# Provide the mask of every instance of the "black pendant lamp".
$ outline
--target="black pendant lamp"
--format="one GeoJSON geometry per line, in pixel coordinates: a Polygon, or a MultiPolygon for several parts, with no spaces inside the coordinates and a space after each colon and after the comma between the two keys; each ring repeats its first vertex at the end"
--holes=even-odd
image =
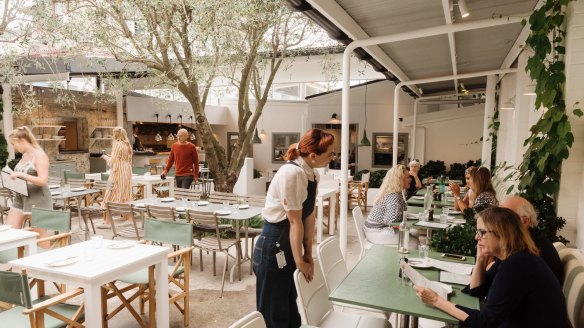
{"type": "Polygon", "coordinates": [[[367,137],[366,131],[367,119],[367,85],[365,85],[365,95],[364,100],[365,118],[365,122],[363,136],[359,143],[359,146],[371,146],[371,142],[370,141],[367,137]]]}

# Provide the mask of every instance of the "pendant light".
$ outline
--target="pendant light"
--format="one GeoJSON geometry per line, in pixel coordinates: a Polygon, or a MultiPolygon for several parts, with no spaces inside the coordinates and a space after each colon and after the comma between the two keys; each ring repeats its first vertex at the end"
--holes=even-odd
{"type": "Polygon", "coordinates": [[[252,143],[255,144],[261,144],[262,142],[262,141],[259,136],[258,133],[257,127],[256,126],[254,136],[252,140],[252,143]]]}
{"type": "Polygon", "coordinates": [[[364,106],[365,116],[365,120],[363,136],[359,143],[359,146],[371,146],[371,142],[370,141],[367,137],[366,133],[367,119],[367,83],[365,86],[364,106]]]}
{"type": "MultiPolygon", "coordinates": [[[[155,136],[155,141],[158,142],[162,141],[162,137],[159,132],[159,130],[155,136]]],[[[157,126],[159,126],[159,114],[157,113],[155,114],[157,122],[157,126]]]]}
{"type": "Polygon", "coordinates": [[[340,124],[342,123],[341,120],[338,119],[338,117],[337,113],[333,113],[330,120],[329,119],[328,124],[340,124]]]}
{"type": "MultiPolygon", "coordinates": [[[[195,137],[194,131],[191,131],[190,136],[190,140],[192,141],[196,140],[196,135],[195,137]]],[[[192,115],[189,117],[193,126],[193,130],[194,128],[194,124],[193,117],[192,115]]]]}
{"type": "Polygon", "coordinates": [[[175,139],[175,138],[172,132],[172,118],[171,114],[166,115],[168,116],[169,120],[170,128],[171,130],[168,136],[167,135],[167,140],[170,141],[174,141],[175,139]]]}
{"type": "Polygon", "coordinates": [[[265,141],[267,137],[267,133],[264,128],[263,112],[262,115],[262,128],[260,132],[259,137],[262,141],[265,141]]]}

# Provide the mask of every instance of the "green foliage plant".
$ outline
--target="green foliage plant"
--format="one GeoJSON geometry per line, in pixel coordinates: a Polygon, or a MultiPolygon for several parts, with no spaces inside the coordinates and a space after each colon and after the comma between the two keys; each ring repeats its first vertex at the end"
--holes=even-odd
{"type": "MultiPolygon", "coordinates": [[[[6,165],[6,162],[9,154],[8,153],[7,142],[4,134],[0,134],[0,166],[3,167],[6,165]]],[[[0,102],[0,122],[2,119],[3,107],[3,103],[1,100],[0,102]]]]}
{"type": "MultiPolygon", "coordinates": [[[[565,238],[557,235],[557,231],[565,225],[565,219],[556,216],[555,198],[560,188],[561,164],[569,155],[569,151],[573,144],[574,139],[564,98],[564,84],[566,80],[564,57],[565,52],[564,41],[566,34],[564,27],[565,13],[568,3],[572,0],[546,0],[542,6],[534,11],[529,18],[531,32],[526,41],[526,45],[532,49],[533,53],[528,60],[525,69],[536,83],[535,91],[536,95],[535,106],[538,109],[544,108],[543,113],[537,123],[530,128],[531,135],[523,143],[527,148],[523,161],[518,167],[519,175],[519,181],[518,188],[522,196],[526,198],[535,206],[539,213],[539,223],[538,227],[550,240],[568,242],[565,238]]],[[[577,101],[571,111],[574,116],[581,117],[583,113],[577,101]]]]}
{"type": "Polygon", "coordinates": [[[475,213],[473,209],[467,208],[463,214],[466,223],[461,225],[457,225],[446,230],[435,231],[429,244],[432,249],[438,252],[457,254],[468,256],[475,256],[476,252],[475,230],[476,224],[475,213]]]}
{"type": "Polygon", "coordinates": [[[389,170],[379,170],[371,172],[369,186],[369,188],[380,188],[383,180],[388,171],[389,170]]]}
{"type": "Polygon", "coordinates": [[[443,161],[438,160],[434,161],[435,160],[429,160],[426,164],[421,166],[420,173],[421,176],[425,178],[430,176],[435,178],[443,174],[445,175],[446,173],[446,169],[445,162],[443,161]]]}

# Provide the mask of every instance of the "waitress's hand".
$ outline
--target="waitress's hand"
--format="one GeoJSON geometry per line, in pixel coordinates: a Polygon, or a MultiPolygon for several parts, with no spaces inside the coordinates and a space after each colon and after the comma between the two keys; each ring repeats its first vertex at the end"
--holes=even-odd
{"type": "Polygon", "coordinates": [[[315,264],[304,261],[303,261],[299,263],[296,263],[297,268],[304,276],[307,281],[310,282],[313,280],[314,269],[314,265],[315,264]]]}
{"type": "Polygon", "coordinates": [[[429,288],[414,286],[417,295],[423,303],[430,305],[435,306],[439,299],[439,297],[437,293],[430,289],[429,288]]]}
{"type": "Polygon", "coordinates": [[[110,156],[109,156],[105,154],[104,154],[100,157],[103,159],[107,161],[111,160],[110,159],[110,156]]]}
{"type": "Polygon", "coordinates": [[[23,172],[12,172],[10,176],[14,181],[17,178],[23,178],[24,176],[23,172]]]}

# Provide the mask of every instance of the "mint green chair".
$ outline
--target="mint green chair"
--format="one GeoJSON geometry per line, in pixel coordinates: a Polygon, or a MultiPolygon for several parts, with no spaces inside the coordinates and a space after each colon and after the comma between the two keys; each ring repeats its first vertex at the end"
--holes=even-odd
{"type": "MultiPolygon", "coordinates": [[[[37,244],[50,243],[49,249],[52,249],[65,246],[70,243],[71,231],[71,219],[69,211],[52,210],[48,209],[32,208],[31,213],[31,228],[25,228],[28,230],[35,228],[50,231],[55,231],[54,235],[48,237],[37,239],[37,244]]],[[[0,251],[0,262],[5,263],[23,257],[23,248],[0,251]]],[[[43,247],[37,249],[41,252],[46,250],[43,247]]]]}
{"type": "Polygon", "coordinates": [[[3,327],[32,327],[41,328],[76,327],[81,328],[83,320],[83,309],[76,305],[64,304],[64,301],[77,296],[83,293],[83,289],[78,289],[52,297],[53,298],[41,294],[37,300],[32,300],[26,272],[23,269],[22,273],[16,272],[0,271],[0,301],[15,306],[0,313],[0,321],[3,327]]]}
{"type": "MultiPolygon", "coordinates": [[[[168,259],[178,258],[174,265],[168,269],[168,284],[174,284],[180,291],[174,294],[175,288],[169,288],[169,302],[175,305],[184,316],[183,323],[185,327],[189,325],[189,280],[191,265],[191,259],[193,247],[193,229],[191,223],[152,219],[146,219],[144,223],[144,241],[148,241],[158,245],[178,245],[185,248],[169,253],[168,259]]],[[[104,314],[104,321],[110,319],[126,306],[137,321],[141,322],[141,318],[129,304],[138,297],[140,314],[144,314],[144,306],[151,295],[150,290],[154,290],[154,285],[150,277],[154,277],[154,268],[150,267],[119,278],[118,281],[128,285],[119,290],[113,281],[104,287],[107,291],[102,292],[102,306],[104,314]],[[118,295],[122,300],[122,304],[108,314],[107,299],[118,295]],[[122,293],[137,288],[139,289],[127,299],[122,293]]],[[[153,300],[149,305],[150,317],[154,313],[155,309],[153,300]]]]}
{"type": "Polygon", "coordinates": [[[143,167],[132,167],[132,173],[134,174],[143,175],[148,172],[150,172],[150,169],[143,167]]]}
{"type": "Polygon", "coordinates": [[[101,173],[101,180],[104,181],[108,181],[109,179],[110,174],[108,173],[101,173]]]}
{"type": "Polygon", "coordinates": [[[64,171],[64,178],[66,182],[70,179],[85,179],[85,173],[81,172],[71,171],[64,171]]]}

